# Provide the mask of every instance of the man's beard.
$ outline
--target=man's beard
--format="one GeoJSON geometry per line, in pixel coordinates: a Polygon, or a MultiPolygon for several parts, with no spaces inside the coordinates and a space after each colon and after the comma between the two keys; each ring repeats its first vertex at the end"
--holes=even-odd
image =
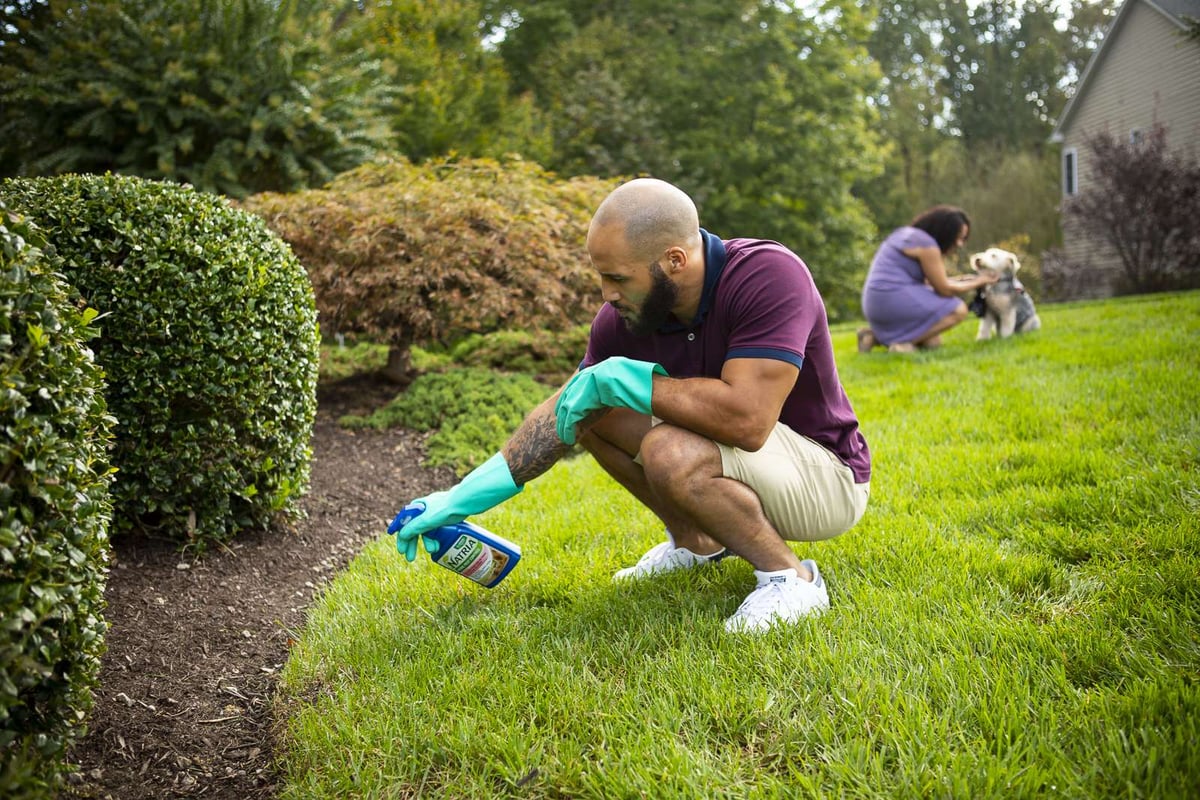
{"type": "Polygon", "coordinates": [[[667,320],[678,298],[678,287],[655,262],[650,267],[652,286],[636,314],[631,317],[622,312],[622,318],[635,336],[646,336],[658,330],[667,320]]]}

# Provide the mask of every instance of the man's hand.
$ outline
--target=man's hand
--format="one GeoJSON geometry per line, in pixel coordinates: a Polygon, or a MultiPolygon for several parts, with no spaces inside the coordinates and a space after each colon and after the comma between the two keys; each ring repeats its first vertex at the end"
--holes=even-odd
{"type": "MultiPolygon", "coordinates": [[[[396,516],[388,528],[388,534],[396,534],[417,517],[423,514],[431,505],[435,508],[442,504],[448,493],[443,491],[434,493],[425,497],[414,500],[405,506],[396,516]]],[[[431,558],[441,546],[437,540],[424,535],[405,535],[397,537],[397,549],[404,554],[408,562],[414,561],[417,553],[417,546],[418,540],[422,541],[431,558]]]]}
{"type": "MultiPolygon", "coordinates": [[[[468,516],[485,511],[519,493],[523,487],[516,485],[503,454],[497,453],[493,457],[470,473],[458,484],[448,491],[436,492],[413,502],[426,508],[419,516],[413,517],[411,511],[406,509],[397,514],[388,529],[388,533],[397,535],[397,548],[411,563],[416,557],[417,537],[443,526],[460,522],[468,516]]],[[[432,554],[437,551],[437,543],[424,536],[426,549],[432,554]]]]}
{"type": "Polygon", "coordinates": [[[654,374],[667,375],[665,369],[656,363],[634,360],[623,357],[612,357],[576,373],[564,387],[555,406],[557,435],[565,444],[572,445],[576,440],[575,427],[592,412],[605,407],[625,407],[644,414],[650,414],[654,374]]]}

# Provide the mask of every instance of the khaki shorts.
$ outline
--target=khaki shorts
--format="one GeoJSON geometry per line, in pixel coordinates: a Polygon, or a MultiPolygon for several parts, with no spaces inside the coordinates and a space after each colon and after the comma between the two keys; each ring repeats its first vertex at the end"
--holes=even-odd
{"type": "Polygon", "coordinates": [[[767,518],[785,540],[812,541],[831,538],[845,532],[857,524],[866,509],[869,493],[869,483],[855,484],[852,470],[830,451],[813,440],[795,432],[783,423],[778,423],[761,449],[751,452],[718,443],[724,475],[747,485],[757,493],[767,518]]]}

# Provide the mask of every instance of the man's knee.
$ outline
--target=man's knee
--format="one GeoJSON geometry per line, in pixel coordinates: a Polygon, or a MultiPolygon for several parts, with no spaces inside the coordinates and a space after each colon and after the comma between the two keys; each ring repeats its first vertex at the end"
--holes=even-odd
{"type": "Polygon", "coordinates": [[[682,429],[663,423],[651,428],[642,439],[639,457],[649,477],[670,473],[680,462],[679,448],[680,444],[677,433],[682,429]]]}
{"type": "Polygon", "coordinates": [[[671,495],[688,492],[693,480],[710,478],[721,471],[720,451],[714,442],[685,429],[665,423],[656,426],[646,433],[641,443],[640,459],[648,482],[657,489],[671,495]]]}

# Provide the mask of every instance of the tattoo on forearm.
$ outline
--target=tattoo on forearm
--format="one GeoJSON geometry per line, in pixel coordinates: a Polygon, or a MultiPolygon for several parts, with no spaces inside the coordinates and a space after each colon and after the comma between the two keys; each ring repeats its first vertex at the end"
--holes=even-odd
{"type": "Polygon", "coordinates": [[[556,428],[556,419],[553,413],[531,415],[511,437],[504,450],[504,454],[514,481],[518,485],[522,485],[544,473],[571,448],[559,439],[556,428]]]}

